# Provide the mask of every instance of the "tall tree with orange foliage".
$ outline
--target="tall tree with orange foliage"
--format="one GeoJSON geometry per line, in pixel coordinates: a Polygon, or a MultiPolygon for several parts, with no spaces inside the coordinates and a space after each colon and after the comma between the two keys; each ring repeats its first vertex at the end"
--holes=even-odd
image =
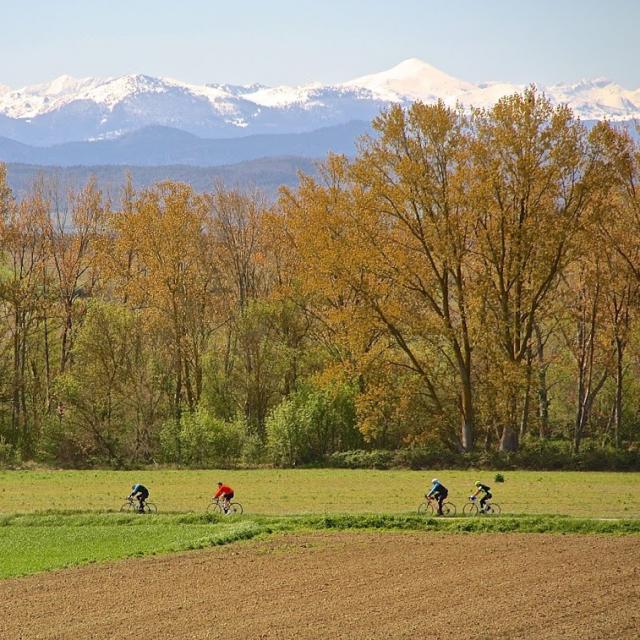
{"type": "Polygon", "coordinates": [[[37,411],[29,413],[28,382],[31,375],[29,346],[38,325],[43,297],[43,279],[49,248],[43,232],[48,214],[48,204],[41,191],[36,189],[27,197],[16,204],[6,183],[6,170],[0,165],[0,250],[4,267],[0,280],[0,302],[7,348],[12,353],[11,382],[11,423],[9,441],[28,457],[33,454],[34,446],[37,411]]]}
{"type": "Polygon", "coordinates": [[[318,288],[343,301],[351,300],[355,303],[345,308],[347,318],[360,321],[360,329],[352,323],[349,329],[366,343],[383,335],[395,345],[397,366],[413,371],[422,380],[434,414],[444,416],[451,411],[450,400],[440,383],[438,359],[450,367],[458,384],[453,406],[458,408],[462,417],[458,443],[464,451],[473,448],[475,421],[473,398],[472,359],[473,331],[469,324],[468,279],[472,276],[467,267],[473,226],[464,203],[464,189],[458,177],[468,158],[464,115],[439,103],[434,105],[415,104],[407,112],[396,106],[373,121],[378,137],[365,140],[358,158],[352,165],[340,158],[331,158],[325,169],[324,186],[307,178],[289,204],[298,209],[298,245],[304,253],[303,263],[311,266],[303,275],[309,276],[309,288],[318,288]]]}
{"type": "Polygon", "coordinates": [[[195,409],[202,391],[202,354],[216,325],[216,301],[220,293],[220,283],[210,241],[204,232],[208,209],[207,199],[185,184],[165,182],[140,193],[132,199],[129,193],[121,211],[112,216],[113,243],[106,245],[107,259],[116,289],[129,305],[145,315],[148,331],[156,331],[165,337],[173,379],[173,409],[178,418],[183,408],[195,409]]]}
{"type": "Polygon", "coordinates": [[[472,161],[466,179],[470,186],[470,204],[475,212],[477,240],[476,249],[490,324],[487,328],[498,346],[500,381],[505,397],[501,441],[502,450],[518,449],[518,423],[525,399],[526,358],[530,350],[536,319],[555,290],[567,265],[582,248],[578,242],[580,230],[594,200],[596,164],[588,145],[585,131],[566,106],[553,107],[548,100],[529,87],[524,93],[503,98],[489,111],[475,111],[473,118],[474,140],[471,149],[472,161]]]}
{"type": "Polygon", "coordinates": [[[45,232],[49,244],[57,294],[60,302],[62,321],[59,367],[61,373],[65,372],[73,343],[76,314],[75,306],[78,300],[92,296],[99,275],[98,264],[96,257],[97,246],[104,235],[109,206],[105,201],[94,180],[90,180],[81,190],[69,192],[65,200],[66,204],[58,207],[47,218],[45,232]]]}

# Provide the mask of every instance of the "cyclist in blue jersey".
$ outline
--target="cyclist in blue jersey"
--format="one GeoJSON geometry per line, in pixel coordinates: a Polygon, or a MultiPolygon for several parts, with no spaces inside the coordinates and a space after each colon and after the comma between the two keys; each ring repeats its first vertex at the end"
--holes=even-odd
{"type": "Polygon", "coordinates": [[[438,479],[434,478],[432,481],[432,486],[426,497],[436,499],[438,503],[438,515],[443,516],[443,501],[447,498],[448,494],[448,490],[438,479]]]}
{"type": "Polygon", "coordinates": [[[132,487],[132,491],[129,498],[136,498],[139,503],[138,511],[143,512],[144,510],[144,502],[148,499],[149,495],[149,491],[144,485],[140,484],[134,484],[132,487]]]}

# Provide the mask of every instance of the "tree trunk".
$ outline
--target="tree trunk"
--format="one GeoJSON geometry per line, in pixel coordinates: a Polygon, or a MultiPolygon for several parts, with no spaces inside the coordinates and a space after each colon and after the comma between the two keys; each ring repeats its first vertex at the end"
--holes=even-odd
{"type": "Polygon", "coordinates": [[[528,428],[530,408],[531,383],[532,375],[532,353],[530,347],[527,351],[526,372],[526,378],[525,391],[520,426],[520,431],[519,438],[521,442],[527,432],[528,428]]]}
{"type": "Polygon", "coordinates": [[[22,313],[16,309],[14,316],[14,323],[15,321],[13,340],[13,382],[12,397],[11,442],[14,446],[18,446],[21,430],[21,397],[20,388],[22,383],[20,378],[21,366],[20,360],[21,352],[22,328],[22,313]]]}
{"type": "Polygon", "coordinates": [[[539,326],[536,323],[535,327],[537,359],[538,361],[538,410],[539,432],[539,438],[542,440],[546,439],[549,433],[549,404],[547,381],[547,365],[544,358],[544,343],[539,326]]]}
{"type": "Polygon", "coordinates": [[[518,450],[519,446],[519,434],[517,429],[512,426],[505,426],[503,429],[500,444],[500,450],[506,452],[514,452],[518,450]]]}
{"type": "Polygon", "coordinates": [[[618,336],[615,341],[616,343],[616,367],[615,388],[614,421],[614,445],[616,449],[620,447],[620,435],[622,427],[623,397],[623,375],[624,377],[623,364],[624,350],[625,346],[624,341],[618,336]]]}
{"type": "Polygon", "coordinates": [[[47,292],[48,282],[45,271],[43,282],[44,311],[43,324],[44,355],[45,361],[45,398],[46,412],[48,416],[51,409],[51,369],[50,352],[48,307],[47,296],[47,292]]]}
{"type": "Polygon", "coordinates": [[[474,446],[474,441],[475,419],[471,386],[464,381],[463,386],[463,392],[461,400],[462,411],[461,444],[463,451],[468,452],[472,450],[474,446]]]}
{"type": "Polygon", "coordinates": [[[510,394],[508,416],[501,435],[500,447],[500,451],[511,452],[517,451],[519,447],[519,430],[517,427],[518,416],[517,403],[517,386],[514,386],[506,391],[510,394]]]}
{"type": "Polygon", "coordinates": [[[592,386],[591,379],[586,387],[582,385],[582,399],[579,403],[574,431],[573,453],[578,453],[588,423],[591,415],[593,404],[597,395],[602,388],[608,376],[606,369],[595,385],[592,386]]]}
{"type": "Polygon", "coordinates": [[[66,299],[65,304],[65,319],[63,332],[61,342],[61,351],[60,374],[65,372],[70,349],[70,335],[73,323],[72,318],[72,307],[70,302],[66,299]]]}
{"type": "Polygon", "coordinates": [[[22,341],[21,347],[20,378],[21,382],[20,387],[20,400],[22,421],[21,444],[21,452],[24,459],[31,459],[33,452],[31,426],[28,414],[26,387],[25,381],[26,379],[27,355],[27,342],[25,336],[22,341]]]}

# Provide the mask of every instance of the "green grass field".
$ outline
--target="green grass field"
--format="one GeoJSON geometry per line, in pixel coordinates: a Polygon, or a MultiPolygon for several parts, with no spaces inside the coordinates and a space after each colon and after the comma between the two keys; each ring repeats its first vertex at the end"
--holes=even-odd
{"type": "Polygon", "coordinates": [[[255,536],[258,531],[251,521],[222,521],[212,518],[210,522],[203,518],[192,521],[181,521],[175,516],[148,517],[128,514],[55,514],[57,515],[5,517],[0,520],[0,578],[10,577],[70,566],[109,560],[199,548],[228,543],[255,536]]]}
{"type": "Polygon", "coordinates": [[[354,470],[261,470],[241,471],[149,470],[134,471],[0,471],[0,579],[75,565],[207,547],[282,531],[324,528],[360,528],[433,530],[457,533],[518,531],[523,532],[640,534],[640,473],[536,472],[506,472],[504,483],[494,483],[494,472],[446,471],[431,472],[354,470]],[[502,505],[503,515],[498,518],[423,519],[414,512],[434,474],[447,485],[459,513],[477,478],[493,486],[495,501],[502,505]],[[219,478],[235,487],[238,500],[244,504],[245,516],[236,521],[203,513],[219,478]],[[134,482],[147,484],[160,513],[153,516],[116,513],[134,482]]]}
{"type": "Polygon", "coordinates": [[[147,486],[160,512],[199,512],[204,510],[218,480],[223,480],[233,486],[247,513],[280,515],[291,514],[356,513],[407,513],[415,510],[434,474],[450,489],[449,497],[460,510],[478,478],[494,488],[494,500],[502,506],[503,513],[520,514],[552,514],[604,518],[620,517],[631,518],[640,517],[640,473],[514,471],[505,473],[505,483],[494,483],[495,472],[459,471],[442,471],[432,472],[401,470],[391,471],[316,469],[292,470],[261,469],[236,471],[195,470],[87,471],[0,471],[0,513],[32,512],[46,510],[80,510],[101,511],[118,509],[133,483],[140,482],[147,486]]]}

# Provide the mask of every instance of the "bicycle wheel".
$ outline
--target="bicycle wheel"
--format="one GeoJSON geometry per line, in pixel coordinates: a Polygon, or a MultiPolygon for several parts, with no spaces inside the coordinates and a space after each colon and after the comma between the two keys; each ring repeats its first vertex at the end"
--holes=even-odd
{"type": "Polygon", "coordinates": [[[443,514],[446,518],[447,517],[455,516],[457,509],[454,503],[448,502],[444,502],[442,510],[443,510],[443,514]]]}
{"type": "Polygon", "coordinates": [[[420,504],[417,511],[419,515],[425,515],[432,516],[434,512],[434,510],[433,505],[429,502],[423,501],[425,502],[420,503],[420,504]]]}
{"type": "Polygon", "coordinates": [[[232,516],[237,515],[242,515],[243,511],[243,508],[241,504],[237,502],[231,502],[228,509],[227,514],[228,515],[232,516]]]}
{"type": "Polygon", "coordinates": [[[134,503],[130,501],[125,501],[120,508],[120,512],[133,512],[137,511],[137,505],[134,505],[134,503]]]}
{"type": "Polygon", "coordinates": [[[157,512],[157,508],[155,504],[149,502],[145,502],[144,507],[143,506],[144,513],[152,514],[157,512]]]}
{"type": "Polygon", "coordinates": [[[211,501],[207,506],[206,511],[210,513],[222,513],[222,505],[214,501],[211,501]]]}
{"type": "Polygon", "coordinates": [[[492,515],[496,516],[501,514],[501,508],[499,504],[495,503],[490,503],[487,505],[487,509],[485,512],[486,515],[492,515]]]}
{"type": "Polygon", "coordinates": [[[478,514],[478,505],[472,502],[468,502],[470,503],[466,503],[463,507],[463,514],[469,516],[477,516],[478,514]]]}

